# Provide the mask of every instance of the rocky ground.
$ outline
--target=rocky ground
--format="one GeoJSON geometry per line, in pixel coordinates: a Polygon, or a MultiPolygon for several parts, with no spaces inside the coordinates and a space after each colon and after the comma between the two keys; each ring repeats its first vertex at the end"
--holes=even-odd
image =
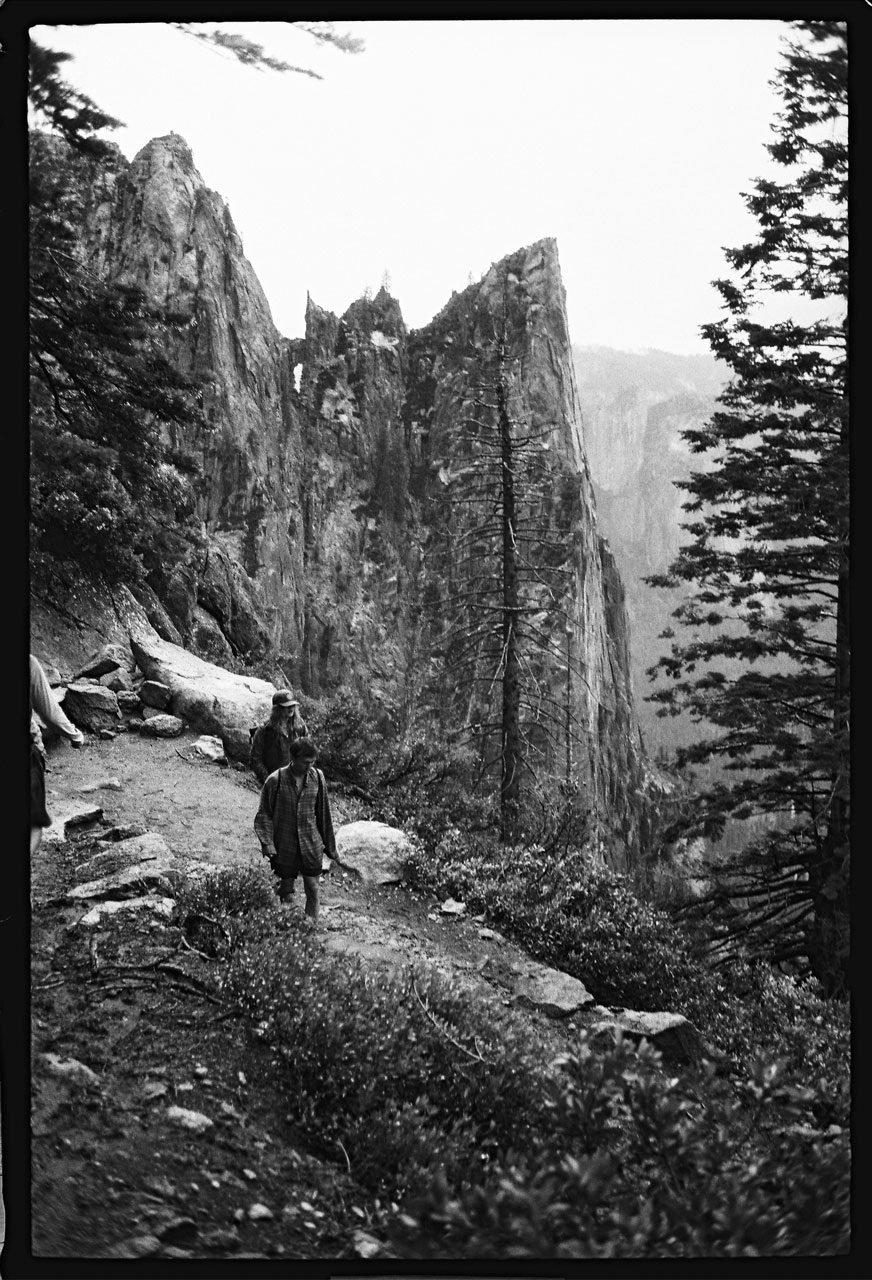
{"type": "MultiPolygon", "coordinates": [[[[48,809],[53,815],[90,808],[101,812],[89,822],[48,834],[32,866],[33,1246],[36,1256],[97,1257],[113,1256],[329,1258],[379,1256],[378,1229],[389,1209],[362,1193],[341,1150],[333,1163],[314,1158],[286,1116],[280,1088],[258,1039],[209,991],[215,962],[190,950],[157,886],[142,907],[103,916],[95,926],[81,923],[93,901],[69,899],[69,890],[112,866],[112,852],[131,828],[154,832],[167,843],[175,866],[261,864],[252,826],[258,790],[250,774],[198,758],[189,732],[171,740],[123,733],[108,741],[91,738],[79,752],[60,745],[49,756],[48,809]]],[[[409,962],[434,967],[475,991],[502,1019],[521,1019],[538,1030],[544,1062],[564,1046],[573,1028],[606,1014],[576,992],[541,993],[541,970],[483,920],[444,912],[441,904],[403,885],[375,886],[335,864],[323,884],[319,933],[326,947],[355,956],[362,964],[400,969],[409,962]]],[[[357,802],[333,792],[335,825],[358,818],[357,802]]]]}

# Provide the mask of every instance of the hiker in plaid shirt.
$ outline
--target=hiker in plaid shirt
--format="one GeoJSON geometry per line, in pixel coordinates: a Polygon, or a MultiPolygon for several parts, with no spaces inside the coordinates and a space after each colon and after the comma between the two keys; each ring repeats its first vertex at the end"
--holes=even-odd
{"type": "Polygon", "coordinates": [[[323,773],[315,767],[317,751],[310,739],[303,738],[290,743],[290,764],[269,774],[263,786],[254,825],[262,850],[278,880],[277,891],[282,902],[293,897],[295,877],[302,875],[306,901],[305,913],[314,923],[318,920],[319,900],[319,883],[324,855],[335,858],[335,841],[327,787],[323,773]]]}

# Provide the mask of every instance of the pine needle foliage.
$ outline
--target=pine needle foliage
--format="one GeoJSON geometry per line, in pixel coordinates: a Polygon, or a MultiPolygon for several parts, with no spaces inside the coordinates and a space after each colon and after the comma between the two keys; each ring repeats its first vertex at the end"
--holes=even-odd
{"type": "Polygon", "coordinates": [[[703,906],[712,913],[716,948],[728,955],[737,948],[811,969],[831,994],[848,986],[849,730],[849,489],[847,359],[847,44],[844,23],[795,22],[775,82],[782,103],[767,150],[778,166],[778,178],[758,179],[744,199],[758,226],[751,242],[725,252],[733,273],[717,283],[726,317],[702,328],[715,354],[729,365],[733,377],[708,425],[683,433],[695,453],[708,455],[711,464],[685,481],[688,542],[666,574],[647,579],[656,586],[691,585],[691,592],[674,615],[691,632],[650,670],[673,681],[653,694],[668,714],[685,710],[715,730],[681,755],[691,765],[718,759],[727,778],[710,787],[694,829],[717,835],[727,816],[771,815],[772,828],[727,864],[715,894],[703,906]]]}

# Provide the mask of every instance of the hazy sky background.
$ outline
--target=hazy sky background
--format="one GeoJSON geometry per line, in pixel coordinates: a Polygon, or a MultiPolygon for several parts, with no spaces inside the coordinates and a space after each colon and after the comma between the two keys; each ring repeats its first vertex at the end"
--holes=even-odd
{"type": "Polygon", "coordinates": [[[367,43],[362,54],[345,55],[280,22],[219,24],[261,43],[272,56],[316,69],[325,80],[251,69],[161,22],[32,28],[39,42],[75,55],[62,73],[126,126],[111,135],[129,159],[152,137],[174,131],[186,138],[204,182],[226,200],[248,256],[264,288],[278,329],[289,337],[303,336],[306,295],[340,315],[367,285],[376,292],[386,271],[409,328],[425,325],[450,297],[503,256],[546,235],[557,238],[573,342],[631,349],[654,347],[677,352],[708,351],[698,326],[720,317],[720,301],[710,282],[727,270],[722,249],[750,238],[754,225],[740,196],[770,165],[764,149],[777,103],[770,87],[787,23],[745,19],[566,20],[337,22],[367,43]]]}

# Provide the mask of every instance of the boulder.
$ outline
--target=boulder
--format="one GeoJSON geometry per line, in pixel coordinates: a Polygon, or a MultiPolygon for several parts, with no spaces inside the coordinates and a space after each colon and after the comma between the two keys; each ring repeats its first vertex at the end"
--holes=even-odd
{"type": "Polygon", "coordinates": [[[163,714],[159,713],[144,720],[139,730],[141,736],[158,737],[178,737],[184,730],[185,726],[184,721],[175,715],[163,714]]]}
{"type": "Polygon", "coordinates": [[[243,762],[248,762],[250,747],[250,728],[266,722],[270,714],[275,687],[272,683],[250,676],[236,675],[198,657],[175,645],[157,638],[139,636],[131,641],[138,665],[147,678],[166,684],[172,691],[171,707],[174,713],[205,734],[220,736],[227,757],[243,762]]]}
{"type": "Polygon", "coordinates": [[[147,679],[142,682],[138,691],[139,697],[142,703],[149,707],[165,710],[169,707],[172,694],[169,686],[159,681],[147,679]]]}
{"type": "Polygon", "coordinates": [[[99,684],[87,684],[83,682],[77,682],[68,686],[62,705],[64,712],[77,727],[96,734],[101,729],[111,729],[117,727],[120,716],[120,710],[115,693],[99,684]]]}
{"type": "Polygon", "coordinates": [[[595,999],[587,990],[581,981],[566,973],[530,961],[525,967],[525,972],[517,979],[514,989],[514,996],[519,1003],[539,1009],[553,1016],[565,1017],[595,1003],[595,999]]]}
{"type": "Polygon", "coordinates": [[[698,1029],[683,1015],[665,1011],[644,1012],[624,1009],[616,1013],[611,1020],[594,1023],[589,1030],[593,1037],[615,1037],[618,1027],[626,1035],[638,1041],[645,1039],[662,1053],[666,1061],[698,1063],[706,1054],[698,1029]]]}
{"type": "Polygon", "coordinates": [[[400,829],[378,821],[361,820],[341,825],[336,832],[336,860],[340,866],[357,874],[364,882],[380,885],[395,884],[403,880],[403,862],[412,850],[408,836],[400,829]]]}
{"type": "Polygon", "coordinates": [[[109,643],[93,654],[84,662],[75,674],[74,679],[77,680],[83,677],[99,678],[118,669],[128,669],[131,664],[131,652],[119,643],[109,643]]]}
{"type": "Polygon", "coordinates": [[[100,677],[100,684],[116,693],[125,692],[130,692],[134,690],[134,682],[132,677],[126,669],[118,668],[100,677]]]}
{"type": "Polygon", "coordinates": [[[141,700],[138,692],[133,691],[119,690],[116,695],[118,704],[122,713],[131,714],[137,712],[141,705],[141,700]]]}

